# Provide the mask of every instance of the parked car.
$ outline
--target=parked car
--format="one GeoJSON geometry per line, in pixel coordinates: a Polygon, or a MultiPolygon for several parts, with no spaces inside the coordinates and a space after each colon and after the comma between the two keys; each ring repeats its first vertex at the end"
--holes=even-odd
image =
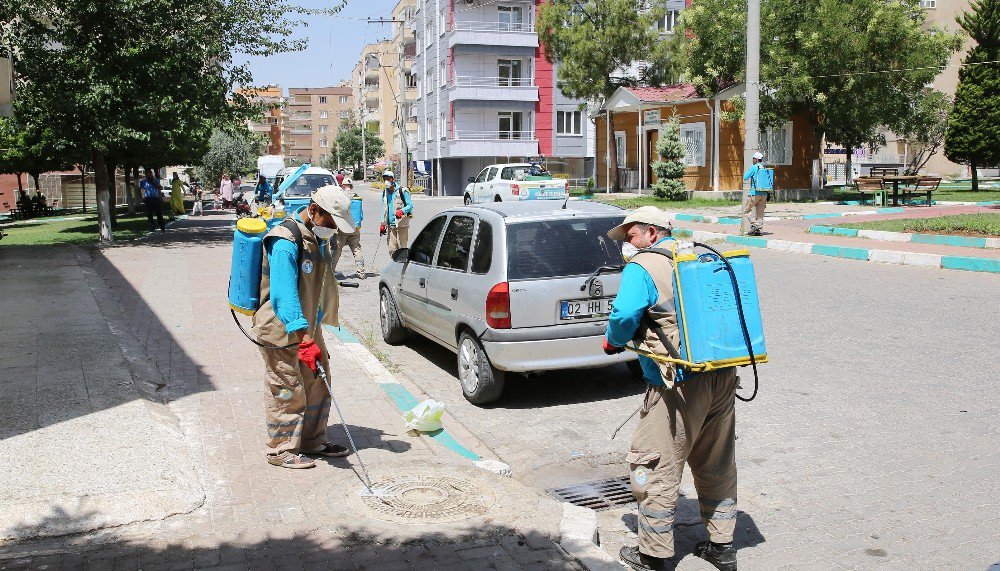
{"type": "Polygon", "coordinates": [[[564,200],[568,192],[568,180],[555,178],[540,170],[540,166],[527,163],[509,163],[486,166],[477,177],[469,177],[464,196],[465,205],[494,202],[529,200],[564,200]]]}
{"type": "Polygon", "coordinates": [[[638,369],[637,356],[629,351],[608,357],[601,348],[612,301],[617,292],[624,263],[619,245],[605,234],[624,219],[625,211],[612,205],[588,202],[573,202],[568,209],[544,200],[456,207],[437,215],[416,235],[410,247],[397,250],[380,277],[380,318],[383,337],[388,344],[401,344],[410,333],[417,333],[456,352],[458,373],[465,398],[478,405],[499,399],[507,373],[534,373],[557,369],[588,368],[628,362],[634,375],[638,369]]]}
{"type": "MultiPolygon", "coordinates": [[[[314,191],[321,187],[335,184],[335,178],[332,172],[324,168],[310,166],[301,173],[283,193],[287,211],[293,212],[300,207],[308,204],[314,191]]],[[[274,186],[276,193],[285,179],[294,175],[299,167],[287,167],[277,173],[274,186]]]]}

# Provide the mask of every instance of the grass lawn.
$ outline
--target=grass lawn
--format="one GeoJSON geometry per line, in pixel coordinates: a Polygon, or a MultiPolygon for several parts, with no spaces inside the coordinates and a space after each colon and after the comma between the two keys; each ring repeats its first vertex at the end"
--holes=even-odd
{"type": "Polygon", "coordinates": [[[663,199],[652,196],[637,196],[634,198],[603,200],[599,193],[595,195],[595,199],[627,209],[632,209],[649,205],[656,206],[668,211],[674,209],[688,209],[714,207],[728,207],[737,206],[742,203],[738,200],[724,200],[696,198],[687,200],[679,200],[663,199]]]}
{"type": "MultiPolygon", "coordinates": [[[[991,188],[981,184],[979,192],[971,192],[969,183],[956,183],[948,184],[942,183],[938,189],[932,195],[932,199],[936,201],[975,202],[995,201],[1000,200],[1000,188],[991,188]]],[[[856,191],[839,189],[834,192],[834,200],[858,200],[860,195],[856,191]]],[[[925,196],[913,195],[915,199],[923,199],[925,196]]],[[[867,193],[867,199],[871,201],[871,194],[867,193]]],[[[902,199],[902,188],[899,193],[902,199]]]]}
{"type": "MultiPolygon", "coordinates": [[[[34,219],[26,223],[7,226],[3,228],[7,236],[0,242],[0,246],[29,245],[87,244],[98,242],[98,220],[96,215],[91,214],[81,219],[48,221],[44,218],[34,219]]],[[[148,231],[148,224],[145,214],[141,213],[131,216],[119,212],[113,232],[116,241],[127,241],[140,237],[148,231]]],[[[165,215],[165,222],[173,218],[165,215]]]]}
{"type": "Polygon", "coordinates": [[[884,231],[947,234],[985,236],[1000,236],[1000,213],[986,213],[984,214],[970,214],[945,216],[917,219],[905,219],[852,223],[836,224],[840,227],[884,231]]]}

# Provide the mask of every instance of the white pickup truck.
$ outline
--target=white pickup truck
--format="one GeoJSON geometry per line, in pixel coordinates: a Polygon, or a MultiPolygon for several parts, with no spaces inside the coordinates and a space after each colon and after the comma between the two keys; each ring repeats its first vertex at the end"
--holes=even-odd
{"type": "MultiPolygon", "coordinates": [[[[477,177],[469,177],[464,196],[465,204],[492,202],[529,200],[564,200],[568,192],[568,180],[555,178],[547,174],[538,174],[532,175],[533,165],[526,163],[508,163],[487,166],[477,177]]],[[[537,172],[538,166],[533,168],[537,172]]]]}

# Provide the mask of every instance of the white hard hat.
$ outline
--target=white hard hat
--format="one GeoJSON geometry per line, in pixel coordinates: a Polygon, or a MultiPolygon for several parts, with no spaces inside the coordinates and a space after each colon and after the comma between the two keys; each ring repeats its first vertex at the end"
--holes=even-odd
{"type": "Polygon", "coordinates": [[[390,169],[386,169],[382,174],[383,178],[388,177],[395,178],[393,171],[390,169]]]}
{"type": "Polygon", "coordinates": [[[672,229],[671,221],[667,213],[655,206],[643,206],[626,216],[623,223],[610,230],[606,235],[613,240],[620,241],[626,239],[626,229],[634,223],[640,223],[653,225],[665,229],[672,229]]]}
{"type": "Polygon", "coordinates": [[[330,214],[334,219],[338,228],[346,233],[353,233],[355,229],[350,212],[350,199],[339,186],[333,185],[327,185],[316,190],[312,195],[312,201],[316,203],[319,207],[330,214]]]}
{"type": "Polygon", "coordinates": [[[761,152],[756,152],[753,154],[753,158],[759,160],[763,160],[764,156],[761,152]]]}

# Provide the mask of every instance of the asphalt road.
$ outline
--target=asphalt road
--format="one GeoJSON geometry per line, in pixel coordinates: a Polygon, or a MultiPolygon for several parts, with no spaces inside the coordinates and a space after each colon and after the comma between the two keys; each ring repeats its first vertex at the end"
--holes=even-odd
{"type": "MultiPolygon", "coordinates": [[[[770,362],[760,367],[760,394],[754,402],[737,404],[741,559],[751,567],[808,566],[827,568],[882,566],[893,568],[986,567],[1000,560],[1000,451],[997,344],[1000,276],[862,262],[753,249],[770,362]]],[[[383,343],[379,332],[376,278],[342,295],[342,316],[349,326],[427,394],[446,403],[451,414],[513,467],[514,477],[541,489],[625,475],[624,455],[635,421],[629,422],[615,441],[611,431],[638,406],[643,386],[632,381],[624,367],[550,373],[534,379],[510,378],[503,400],[490,407],[475,407],[464,400],[455,374],[455,355],[431,342],[415,338],[396,348],[383,343]]],[[[624,509],[602,513],[602,536],[610,547],[627,540],[635,519],[624,509]]],[[[366,201],[363,246],[370,261],[377,236],[377,193],[363,191],[366,201]]],[[[436,213],[460,200],[417,198],[412,236],[436,213]]],[[[690,550],[700,526],[684,527],[678,538],[678,551],[690,550]]],[[[354,273],[349,259],[342,259],[341,270],[354,273]]],[[[382,244],[377,266],[388,260],[382,244]]],[[[749,369],[740,372],[749,390],[749,369]]],[[[692,492],[689,479],[681,491],[692,492]]]]}

